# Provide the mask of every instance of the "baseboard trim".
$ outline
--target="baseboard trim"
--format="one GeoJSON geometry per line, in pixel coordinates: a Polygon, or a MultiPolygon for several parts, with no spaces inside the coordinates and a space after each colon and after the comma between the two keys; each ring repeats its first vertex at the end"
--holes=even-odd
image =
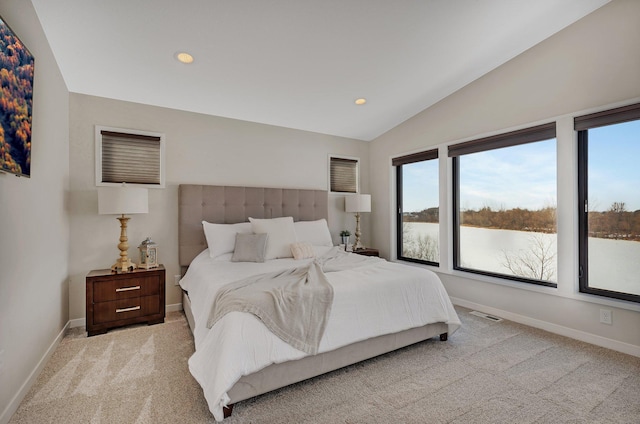
{"type": "Polygon", "coordinates": [[[167,312],[182,311],[183,309],[182,303],[178,303],[176,304],[166,305],[166,307],[165,311],[167,312]]]}
{"type": "Polygon", "coordinates": [[[69,326],[70,328],[85,327],[86,325],[86,319],[84,318],[77,318],[79,319],[74,319],[69,321],[69,326]]]}
{"type": "Polygon", "coordinates": [[[20,404],[30,389],[56,349],[64,337],[64,336],[70,327],[70,321],[68,321],[51,344],[27,379],[22,385],[16,394],[11,400],[0,416],[0,424],[7,424],[20,405],[20,404]]]}
{"type": "Polygon", "coordinates": [[[464,300],[459,298],[451,297],[452,304],[494,315],[522,324],[581,341],[634,356],[640,357],[640,346],[637,346],[574,329],[555,324],[510,312],[464,300]]]}

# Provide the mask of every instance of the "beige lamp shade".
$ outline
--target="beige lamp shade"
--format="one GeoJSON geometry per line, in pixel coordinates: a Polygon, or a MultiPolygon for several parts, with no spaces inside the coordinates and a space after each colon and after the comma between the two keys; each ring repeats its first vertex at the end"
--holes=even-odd
{"type": "Polygon", "coordinates": [[[371,212],[371,195],[367,194],[354,194],[345,197],[345,211],[358,213],[359,212],[371,212]]]}
{"type": "Polygon", "coordinates": [[[98,187],[98,202],[99,214],[118,214],[126,215],[131,214],[148,213],[148,190],[145,188],[122,186],[124,187],[98,187]]]}

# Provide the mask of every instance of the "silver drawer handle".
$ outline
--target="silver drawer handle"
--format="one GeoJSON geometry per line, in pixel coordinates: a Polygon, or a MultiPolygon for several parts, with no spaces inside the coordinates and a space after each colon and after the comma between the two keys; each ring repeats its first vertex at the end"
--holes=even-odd
{"type": "Polygon", "coordinates": [[[136,306],[134,307],[124,308],[120,309],[116,309],[116,313],[120,313],[125,312],[137,310],[141,309],[141,307],[140,306],[136,306]]]}
{"type": "Polygon", "coordinates": [[[130,287],[118,288],[114,291],[118,292],[121,292],[135,290],[140,290],[141,286],[134,286],[130,287]]]}

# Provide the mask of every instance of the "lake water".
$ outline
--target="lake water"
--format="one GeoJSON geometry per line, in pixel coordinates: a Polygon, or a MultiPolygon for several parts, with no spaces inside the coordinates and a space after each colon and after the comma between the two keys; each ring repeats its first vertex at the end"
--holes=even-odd
{"type": "MultiPolygon", "coordinates": [[[[551,281],[557,282],[557,267],[556,234],[548,234],[508,230],[490,229],[462,226],[461,231],[461,263],[462,267],[510,275],[516,275],[505,266],[505,253],[514,258],[523,258],[532,253],[540,253],[540,249],[536,247],[536,243],[549,244],[550,248],[546,255],[553,255],[551,281]]],[[[589,278],[591,287],[611,290],[640,295],[640,242],[590,238],[589,243],[589,278]]],[[[426,235],[438,240],[439,228],[438,223],[405,223],[411,234],[426,235]]]]}

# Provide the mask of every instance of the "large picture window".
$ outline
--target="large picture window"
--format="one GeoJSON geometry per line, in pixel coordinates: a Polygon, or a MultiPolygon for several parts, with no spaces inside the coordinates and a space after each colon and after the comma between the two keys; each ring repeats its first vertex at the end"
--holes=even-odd
{"type": "Polygon", "coordinates": [[[439,264],[439,205],[438,150],[430,150],[393,159],[392,165],[396,167],[397,195],[397,257],[404,260],[435,265],[439,264]]]}
{"type": "Polygon", "coordinates": [[[530,283],[556,287],[557,274],[556,195],[556,143],[555,123],[449,146],[449,155],[452,159],[453,185],[454,269],[530,283]]]}
{"type": "Polygon", "coordinates": [[[638,162],[640,155],[640,104],[575,118],[575,128],[578,132],[579,196],[579,246],[580,270],[579,284],[581,292],[632,301],[640,303],[640,169],[638,162]]]}

